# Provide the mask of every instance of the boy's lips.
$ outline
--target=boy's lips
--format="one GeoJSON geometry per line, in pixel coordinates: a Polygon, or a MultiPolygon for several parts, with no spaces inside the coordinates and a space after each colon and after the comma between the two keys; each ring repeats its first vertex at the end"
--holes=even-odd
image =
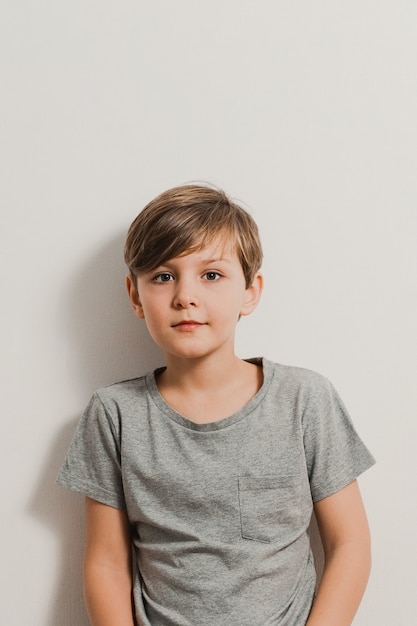
{"type": "Polygon", "coordinates": [[[183,320],[175,324],[173,324],[173,328],[175,328],[181,330],[189,331],[204,325],[204,323],[199,322],[195,320],[183,320]]]}

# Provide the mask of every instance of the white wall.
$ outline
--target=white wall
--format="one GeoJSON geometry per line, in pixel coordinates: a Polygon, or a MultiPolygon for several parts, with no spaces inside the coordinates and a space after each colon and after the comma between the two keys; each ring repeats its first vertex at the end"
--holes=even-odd
{"type": "Polygon", "coordinates": [[[124,234],[131,220],[147,201],[169,186],[197,179],[211,180],[248,204],[261,227],[265,251],[266,292],[257,313],[239,324],[238,346],[241,357],[262,353],[275,360],[316,369],[329,377],[340,391],[362,436],[379,461],[361,480],[374,538],[374,567],[368,590],[354,626],[410,626],[416,623],[416,414],[414,392],[416,377],[416,180],[417,164],[416,3],[410,0],[285,2],[273,0],[152,1],[115,0],[58,2],[21,0],[5,7],[0,25],[2,75],[1,116],[1,233],[2,479],[1,623],[10,626],[85,626],[87,622],[81,598],[80,567],[83,537],[82,499],[53,485],[79,415],[95,386],[143,373],[162,360],[131,313],[124,292],[121,253],[124,234]]]}

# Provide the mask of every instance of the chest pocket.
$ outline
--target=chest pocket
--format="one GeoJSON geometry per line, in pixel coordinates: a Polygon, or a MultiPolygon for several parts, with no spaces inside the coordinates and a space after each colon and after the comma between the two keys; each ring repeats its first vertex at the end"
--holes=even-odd
{"type": "Polygon", "coordinates": [[[239,477],[239,501],[241,521],[241,532],[242,538],[264,542],[277,542],[283,546],[291,542],[300,532],[300,522],[301,476],[257,477],[245,476],[239,477]]]}

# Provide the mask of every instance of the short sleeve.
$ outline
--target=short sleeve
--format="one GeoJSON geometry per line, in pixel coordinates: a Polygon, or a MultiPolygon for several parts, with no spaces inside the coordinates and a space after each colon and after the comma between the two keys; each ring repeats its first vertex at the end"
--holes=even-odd
{"type": "Polygon", "coordinates": [[[314,399],[305,409],[303,418],[304,440],[304,445],[311,492],[313,501],[318,501],[335,493],[346,486],[375,463],[375,460],[357,433],[350,417],[341,399],[331,383],[323,378],[314,399]]]}
{"type": "Polygon", "coordinates": [[[112,419],[96,392],[91,399],[79,423],[65,461],[57,477],[57,484],[81,493],[93,499],[118,509],[125,508],[121,475],[120,430],[117,420],[112,419]]]}

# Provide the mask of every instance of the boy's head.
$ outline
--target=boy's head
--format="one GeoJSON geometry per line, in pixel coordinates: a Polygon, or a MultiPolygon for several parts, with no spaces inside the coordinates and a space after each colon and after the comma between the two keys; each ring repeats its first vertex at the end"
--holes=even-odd
{"type": "Polygon", "coordinates": [[[262,250],[257,226],[254,220],[242,207],[230,200],[222,190],[207,186],[190,184],[169,189],[147,204],[130,226],[125,245],[125,261],[135,284],[138,275],[151,271],[170,259],[201,250],[216,240],[222,243],[232,245],[240,261],[245,278],[246,287],[250,286],[262,263],[262,250]]]}

